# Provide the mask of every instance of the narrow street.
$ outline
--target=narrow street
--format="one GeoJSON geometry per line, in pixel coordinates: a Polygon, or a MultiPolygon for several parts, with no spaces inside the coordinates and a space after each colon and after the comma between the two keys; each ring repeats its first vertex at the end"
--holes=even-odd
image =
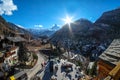
{"type": "Polygon", "coordinates": [[[38,60],[35,66],[31,69],[29,69],[25,70],[28,76],[28,80],[30,80],[41,68],[41,63],[44,62],[44,56],[42,56],[39,52],[37,53],[38,59],[38,60]]]}

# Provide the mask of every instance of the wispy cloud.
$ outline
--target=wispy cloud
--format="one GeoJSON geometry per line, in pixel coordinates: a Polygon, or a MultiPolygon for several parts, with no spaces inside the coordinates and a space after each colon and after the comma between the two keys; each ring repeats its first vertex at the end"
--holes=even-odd
{"type": "Polygon", "coordinates": [[[8,15],[12,15],[13,13],[13,11],[17,10],[17,6],[13,3],[13,0],[0,0],[0,15],[4,15],[2,14],[8,15]]]}
{"type": "Polygon", "coordinates": [[[42,25],[38,24],[33,26],[36,28],[42,28],[44,26],[42,25]]]}

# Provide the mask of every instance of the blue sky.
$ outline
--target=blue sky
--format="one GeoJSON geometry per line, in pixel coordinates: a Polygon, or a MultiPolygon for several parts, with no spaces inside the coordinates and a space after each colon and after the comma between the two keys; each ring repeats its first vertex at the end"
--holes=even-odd
{"type": "MultiPolygon", "coordinates": [[[[73,19],[74,21],[81,18],[85,18],[91,20],[93,22],[101,16],[103,12],[107,11],[120,7],[120,0],[9,0],[13,2],[11,4],[13,5],[11,13],[9,12],[0,13],[7,21],[12,22],[16,24],[18,24],[25,27],[26,28],[32,28],[39,27],[48,28],[52,27],[53,24],[64,25],[64,22],[60,19],[66,17],[66,15],[73,16],[75,17],[73,19]]],[[[0,0],[0,4],[2,4],[2,0],[0,0]]],[[[8,0],[6,0],[7,3],[8,0]]],[[[8,8],[10,8],[9,6],[8,8]]]]}

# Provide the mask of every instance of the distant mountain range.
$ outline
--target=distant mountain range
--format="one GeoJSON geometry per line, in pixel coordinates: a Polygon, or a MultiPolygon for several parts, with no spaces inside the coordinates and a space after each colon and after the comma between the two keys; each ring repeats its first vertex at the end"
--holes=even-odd
{"type": "Polygon", "coordinates": [[[43,28],[38,28],[40,29],[36,28],[38,29],[34,28],[28,29],[28,31],[32,32],[30,33],[37,37],[44,36],[48,36],[48,37],[55,33],[56,31],[60,29],[60,28],[61,27],[56,24],[54,24],[51,28],[47,29],[43,28]]]}
{"type": "Polygon", "coordinates": [[[39,28],[36,29],[36,28],[27,29],[23,28],[20,26],[10,22],[7,22],[1,15],[0,18],[0,35],[8,36],[12,36],[19,33],[20,34],[30,35],[32,37],[48,36],[48,37],[55,33],[56,31],[60,29],[60,26],[56,24],[54,24],[51,28],[47,29],[41,28],[37,29],[39,28]]]}

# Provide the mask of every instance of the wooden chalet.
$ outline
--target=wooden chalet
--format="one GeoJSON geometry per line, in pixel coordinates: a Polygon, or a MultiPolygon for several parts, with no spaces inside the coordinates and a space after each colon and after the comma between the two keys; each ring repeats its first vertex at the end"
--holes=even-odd
{"type": "Polygon", "coordinates": [[[120,80],[120,39],[115,39],[106,50],[107,51],[105,51],[99,56],[98,65],[97,63],[98,67],[98,78],[97,76],[98,80],[104,80],[102,79],[109,80],[120,80]]]}

